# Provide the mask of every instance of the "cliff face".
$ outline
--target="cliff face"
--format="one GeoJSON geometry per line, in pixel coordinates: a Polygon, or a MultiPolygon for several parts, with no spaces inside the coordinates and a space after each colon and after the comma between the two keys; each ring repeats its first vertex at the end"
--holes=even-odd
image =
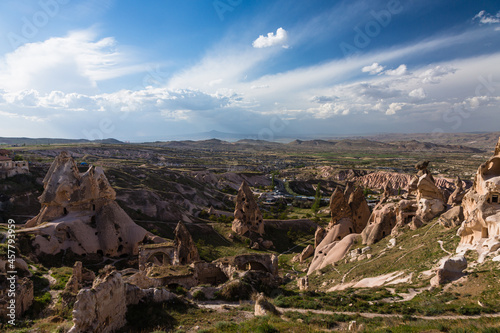
{"type": "Polygon", "coordinates": [[[479,167],[475,177],[474,183],[471,189],[464,197],[462,203],[463,211],[465,220],[462,224],[458,232],[461,237],[459,249],[465,250],[471,248],[476,248],[480,252],[484,252],[495,251],[500,245],[498,239],[500,235],[500,139],[495,150],[495,155],[479,167]]]}
{"type": "Polygon", "coordinates": [[[44,191],[39,198],[42,207],[38,215],[26,223],[25,229],[20,232],[35,234],[33,243],[38,253],[53,254],[70,249],[75,253],[80,255],[95,253],[110,256],[119,256],[123,254],[137,254],[139,243],[147,238],[156,239],[153,235],[137,225],[131,219],[115,201],[115,192],[109,183],[102,169],[91,166],[85,173],[79,173],[75,161],[66,152],[62,152],[54,161],[43,181],[44,191]]]}

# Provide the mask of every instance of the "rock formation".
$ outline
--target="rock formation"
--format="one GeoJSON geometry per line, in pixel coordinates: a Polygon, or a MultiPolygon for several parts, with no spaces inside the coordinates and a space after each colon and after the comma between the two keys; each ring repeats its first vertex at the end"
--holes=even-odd
{"type": "Polygon", "coordinates": [[[323,244],[323,242],[318,246],[315,252],[314,257],[308,269],[307,275],[309,275],[315,271],[325,267],[338,261],[342,259],[346,254],[354,243],[356,241],[360,239],[360,234],[349,234],[343,238],[339,241],[335,241],[328,243],[323,244]]]}
{"type": "Polygon", "coordinates": [[[200,260],[197,248],[189,232],[183,223],[180,220],[175,230],[175,238],[174,242],[176,249],[173,262],[174,264],[181,265],[191,264],[193,262],[200,260]]]}
{"type": "Polygon", "coordinates": [[[455,189],[451,194],[448,199],[448,200],[447,204],[453,207],[458,206],[462,203],[463,197],[465,196],[466,192],[463,187],[463,183],[460,177],[458,175],[455,181],[455,189]]]}
{"type": "Polygon", "coordinates": [[[271,302],[265,297],[263,293],[260,293],[256,298],[255,302],[254,311],[254,315],[257,316],[275,315],[279,315],[281,314],[271,302]]]}
{"type": "Polygon", "coordinates": [[[62,251],[70,250],[74,253],[80,255],[95,253],[115,257],[124,254],[137,254],[139,243],[145,240],[160,242],[160,238],[155,236],[136,224],[132,220],[115,201],[115,192],[109,183],[102,169],[92,166],[85,173],[80,173],[73,158],[67,152],[62,152],[54,161],[43,181],[44,190],[39,199],[42,207],[38,215],[26,223],[25,228],[18,232],[34,234],[35,238],[33,242],[37,253],[56,254],[62,251]]]}
{"type": "Polygon", "coordinates": [[[296,255],[292,260],[295,262],[300,262],[300,263],[304,262],[307,258],[311,257],[314,253],[314,248],[312,245],[308,245],[301,253],[296,255]]]}
{"type": "Polygon", "coordinates": [[[438,220],[439,223],[446,228],[452,228],[461,225],[464,219],[463,210],[462,206],[456,206],[441,215],[438,220]]]}
{"type": "Polygon", "coordinates": [[[354,226],[354,233],[361,233],[366,226],[369,219],[371,213],[367,202],[364,196],[363,190],[359,187],[351,193],[349,197],[348,204],[351,209],[352,213],[352,217],[354,226]]]}
{"type": "Polygon", "coordinates": [[[320,226],[318,226],[315,232],[315,243],[314,247],[316,248],[321,242],[324,239],[326,231],[325,230],[325,229],[320,226]]]}
{"type": "Polygon", "coordinates": [[[435,185],[435,181],[432,175],[428,169],[429,161],[419,162],[415,167],[418,171],[416,177],[418,177],[417,186],[417,194],[416,199],[418,206],[416,214],[416,218],[422,222],[426,222],[429,221],[446,210],[445,199],[441,190],[435,185]]]}
{"type": "Polygon", "coordinates": [[[464,275],[463,270],[467,268],[467,261],[463,255],[457,255],[453,257],[446,257],[441,261],[438,269],[435,276],[430,280],[431,286],[438,286],[445,283],[456,280],[464,275]]]}
{"type": "Polygon", "coordinates": [[[9,279],[14,275],[10,274],[0,274],[0,317],[6,320],[20,318],[24,313],[32,304],[34,300],[34,285],[32,280],[27,277],[20,277],[15,280],[9,279]],[[10,302],[13,298],[8,295],[14,284],[15,286],[15,303],[11,312],[12,305],[10,302]]]}
{"type": "Polygon", "coordinates": [[[370,217],[368,224],[361,234],[363,244],[371,245],[377,242],[381,239],[390,234],[396,223],[397,210],[398,206],[396,203],[389,203],[384,205],[379,205],[375,208],[370,217]]]}
{"type": "Polygon", "coordinates": [[[95,279],[92,288],[85,288],[80,290],[77,296],[73,311],[73,326],[69,332],[74,333],[94,332],[98,333],[113,332],[118,330],[126,324],[126,319],[127,305],[136,304],[141,301],[146,302],[163,302],[176,297],[165,289],[158,289],[154,288],[142,289],[136,286],[125,283],[122,278],[121,274],[113,270],[112,266],[107,266],[103,275],[95,279]]]}
{"type": "Polygon", "coordinates": [[[337,187],[333,193],[330,200],[331,220],[328,226],[327,230],[317,229],[315,236],[315,248],[314,257],[309,268],[308,274],[329,264],[331,264],[341,259],[353,243],[352,240],[356,238],[365,228],[370,217],[370,211],[362,190],[359,186],[354,190],[348,190],[344,193],[337,187]],[[357,236],[355,236],[344,242],[342,240],[352,233],[357,236]],[[350,193],[347,199],[345,193],[350,193]]]}
{"type": "Polygon", "coordinates": [[[352,219],[352,212],[347,200],[343,192],[337,187],[331,196],[330,201],[331,220],[330,221],[329,227],[333,226],[343,219],[352,219]]]}
{"type": "Polygon", "coordinates": [[[238,191],[236,199],[236,205],[234,213],[234,220],[232,226],[232,230],[236,233],[243,236],[247,236],[255,233],[260,235],[264,235],[264,224],[261,212],[255,200],[252,192],[246,181],[243,181],[238,191]]]}
{"type": "Polygon", "coordinates": [[[69,293],[76,294],[84,287],[88,284],[92,284],[95,278],[95,274],[91,271],[82,267],[82,262],[78,261],[74,263],[72,275],[66,284],[64,291],[69,293]]]}
{"type": "Polygon", "coordinates": [[[468,249],[476,249],[480,252],[484,252],[483,243],[500,235],[500,149],[499,151],[500,139],[495,150],[496,155],[492,157],[478,168],[472,187],[464,197],[462,203],[463,211],[465,220],[458,231],[458,235],[462,237],[457,251],[464,251],[468,249]]]}

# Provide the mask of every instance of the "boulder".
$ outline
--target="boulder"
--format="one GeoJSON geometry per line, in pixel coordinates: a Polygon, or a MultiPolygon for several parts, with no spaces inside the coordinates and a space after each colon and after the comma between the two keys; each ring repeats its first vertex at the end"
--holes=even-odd
{"type": "Polygon", "coordinates": [[[442,260],[438,269],[435,276],[431,280],[431,286],[437,286],[452,281],[456,280],[463,276],[464,274],[463,270],[467,268],[467,261],[463,255],[457,255],[453,257],[447,257],[442,260]]]}
{"type": "Polygon", "coordinates": [[[299,257],[299,261],[302,262],[306,261],[305,260],[313,255],[314,255],[314,248],[312,245],[308,245],[301,253],[299,257]]]}
{"type": "Polygon", "coordinates": [[[254,315],[257,316],[275,315],[279,315],[281,314],[272,303],[270,303],[264,295],[264,294],[260,293],[257,297],[255,301],[254,311],[254,315]]]}
{"type": "Polygon", "coordinates": [[[237,234],[242,236],[246,236],[250,233],[255,233],[260,235],[264,235],[264,224],[261,212],[255,200],[252,192],[246,181],[243,181],[238,191],[236,198],[236,202],[234,214],[234,218],[232,226],[232,230],[237,234]]]}
{"type": "Polygon", "coordinates": [[[308,277],[306,274],[306,276],[299,278],[297,281],[298,286],[300,291],[304,291],[308,289],[309,288],[309,284],[308,277]]]}

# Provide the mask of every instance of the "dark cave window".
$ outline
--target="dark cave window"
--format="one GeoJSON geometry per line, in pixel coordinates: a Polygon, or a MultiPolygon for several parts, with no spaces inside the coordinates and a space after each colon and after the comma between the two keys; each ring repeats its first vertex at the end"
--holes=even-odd
{"type": "Polygon", "coordinates": [[[499,203],[499,195],[495,194],[496,195],[492,195],[491,199],[491,203],[499,203]]]}

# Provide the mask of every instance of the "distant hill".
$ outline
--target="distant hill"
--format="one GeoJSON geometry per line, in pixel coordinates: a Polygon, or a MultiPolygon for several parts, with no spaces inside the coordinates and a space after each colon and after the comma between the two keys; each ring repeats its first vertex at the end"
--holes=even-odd
{"type": "Polygon", "coordinates": [[[50,138],[37,138],[15,137],[0,137],[0,145],[13,145],[17,146],[28,145],[43,145],[66,144],[79,144],[92,143],[115,144],[123,144],[123,142],[113,138],[109,138],[101,140],[92,140],[94,141],[83,139],[72,139],[50,138]]]}
{"type": "Polygon", "coordinates": [[[442,145],[464,146],[481,149],[489,151],[495,146],[500,136],[500,132],[472,132],[468,133],[442,133],[438,134],[424,133],[402,134],[394,133],[380,134],[371,136],[355,137],[384,142],[398,142],[402,141],[407,142],[411,141],[426,142],[442,145]]]}

